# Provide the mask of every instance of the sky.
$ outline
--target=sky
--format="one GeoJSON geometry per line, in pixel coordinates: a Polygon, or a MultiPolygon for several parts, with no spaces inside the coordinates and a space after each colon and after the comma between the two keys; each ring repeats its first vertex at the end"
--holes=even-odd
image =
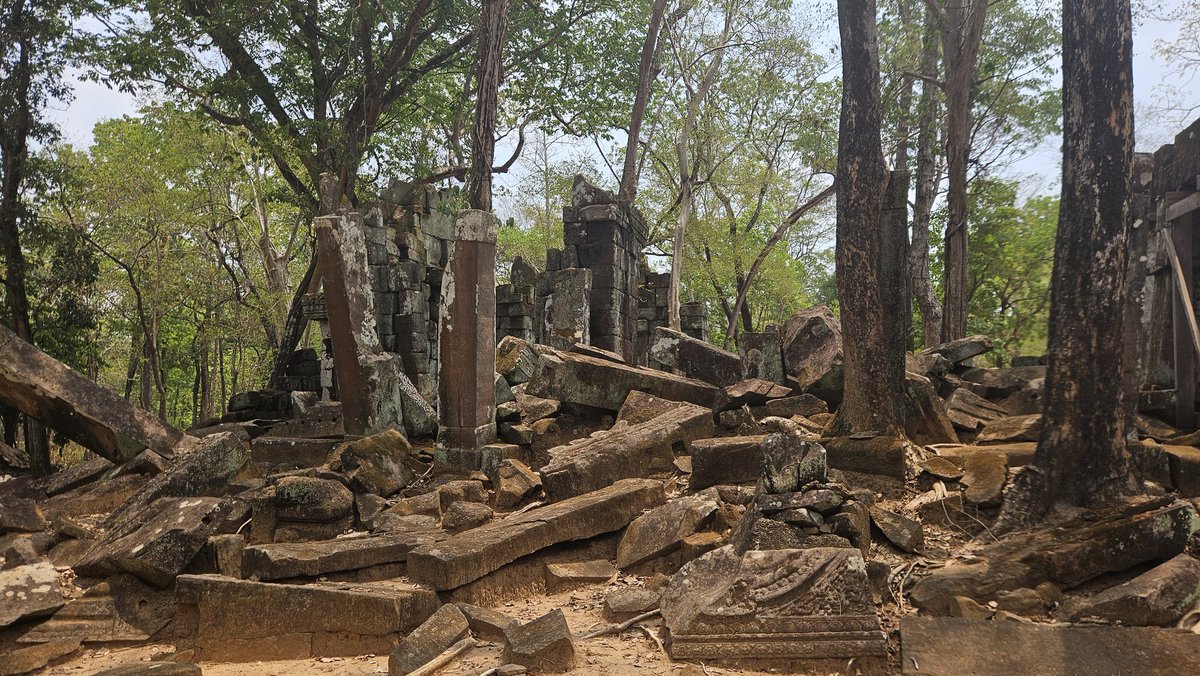
{"type": "MultiPolygon", "coordinates": [[[[1149,3],[1155,6],[1154,11],[1135,10],[1134,59],[1134,90],[1138,151],[1150,151],[1167,142],[1189,122],[1177,114],[1162,111],[1164,88],[1175,77],[1167,63],[1156,51],[1155,46],[1160,41],[1170,42],[1178,36],[1179,28],[1174,23],[1160,18],[1180,6],[1185,0],[1144,0],[1137,5],[1149,3]]],[[[68,74],[74,85],[75,97],[69,104],[55,106],[50,117],[59,123],[66,141],[78,147],[90,146],[94,124],[103,120],[136,113],[140,103],[131,95],[109,89],[103,85],[83,79],[81,71],[73,71],[68,74]]],[[[1060,169],[1060,138],[1049,139],[1038,149],[1008,169],[1013,178],[1021,178],[1023,195],[1057,192],[1060,169]]],[[[1200,87],[1192,87],[1186,105],[1200,108],[1200,87]]]]}

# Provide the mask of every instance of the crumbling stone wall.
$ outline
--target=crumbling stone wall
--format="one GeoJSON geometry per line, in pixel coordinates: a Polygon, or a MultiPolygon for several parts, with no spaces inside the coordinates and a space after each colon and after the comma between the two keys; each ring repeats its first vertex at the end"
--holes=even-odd
{"type": "MultiPolygon", "coordinates": [[[[636,351],[639,364],[646,365],[646,357],[656,327],[669,327],[669,310],[668,301],[670,282],[670,273],[653,273],[644,263],[641,267],[637,298],[638,302],[636,326],[636,351]]],[[[707,306],[703,302],[681,303],[680,312],[680,328],[682,332],[698,340],[707,341],[708,333],[707,306]]]]}

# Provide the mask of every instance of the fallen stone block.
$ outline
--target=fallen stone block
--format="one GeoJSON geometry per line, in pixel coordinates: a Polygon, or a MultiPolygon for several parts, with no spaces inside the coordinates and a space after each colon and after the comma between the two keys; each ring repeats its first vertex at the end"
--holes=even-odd
{"type": "Polygon", "coordinates": [[[496,349],[496,371],[506,378],[510,385],[515,386],[528,381],[533,375],[537,369],[538,355],[534,348],[527,342],[513,336],[506,336],[498,342],[496,349]]]}
{"type": "Polygon", "coordinates": [[[654,480],[626,479],[608,487],[492,523],[452,537],[443,542],[419,547],[409,553],[407,564],[409,578],[431,585],[439,591],[453,589],[480,578],[519,558],[554,544],[593,537],[623,528],[644,510],[662,504],[665,500],[662,484],[654,480]]]}
{"type": "Polygon", "coordinates": [[[6,627],[22,619],[48,615],[64,605],[64,590],[58,573],[50,563],[40,562],[29,565],[19,566],[8,570],[0,571],[0,605],[0,628],[6,627]]]}
{"type": "Polygon", "coordinates": [[[945,614],[951,597],[962,596],[981,602],[993,600],[998,592],[1037,585],[1048,580],[1068,589],[1106,573],[1125,570],[1139,564],[1166,560],[1182,552],[1192,534],[1200,527],[1200,520],[1194,507],[1185,501],[1172,502],[1165,497],[1132,502],[1123,506],[1093,513],[1027,534],[1014,536],[976,550],[977,561],[949,565],[919,580],[909,593],[913,604],[932,614],[945,614]]]}
{"type": "Polygon", "coordinates": [[[840,325],[827,306],[817,306],[797,312],[789,319],[784,328],[782,339],[784,363],[787,375],[794,379],[801,389],[807,389],[835,366],[842,363],[842,337],[840,325]]]}
{"type": "Polygon", "coordinates": [[[503,640],[505,631],[511,626],[517,623],[517,620],[501,612],[471,604],[459,602],[457,606],[466,618],[471,632],[483,638],[503,640]]]}
{"type": "Polygon", "coordinates": [[[338,481],[306,476],[289,476],[281,479],[275,484],[275,504],[276,516],[279,520],[306,523],[330,523],[343,519],[352,514],[354,497],[352,492],[338,481]]]}
{"type": "Polygon", "coordinates": [[[229,509],[228,501],[210,497],[168,498],[159,499],[131,516],[122,527],[114,528],[92,546],[74,568],[81,575],[100,578],[119,572],[128,572],[155,586],[165,587],[184,570],[205,544],[221,518],[222,511],[229,509]]]}
{"type": "Polygon", "coordinates": [[[720,484],[749,483],[757,480],[761,473],[762,457],[762,447],[767,435],[757,435],[693,440],[690,445],[690,454],[692,462],[692,471],[689,481],[689,487],[696,491],[720,484]]]}
{"type": "Polygon", "coordinates": [[[962,374],[962,378],[965,382],[975,384],[972,388],[979,395],[992,400],[1003,400],[1024,389],[1035,381],[1044,379],[1047,372],[1047,366],[1030,366],[1028,367],[971,369],[962,374]]]}
{"type": "Polygon", "coordinates": [[[1074,621],[1090,618],[1132,626],[1172,626],[1192,608],[1200,597],[1200,562],[1186,554],[1181,554],[1129,581],[1092,595],[1067,601],[1056,614],[1061,620],[1074,621]]]}
{"type": "Polygon", "coordinates": [[[107,515],[118,509],[141,491],[149,481],[147,477],[135,474],[130,474],[111,479],[100,480],[51,497],[43,503],[46,514],[52,518],[61,517],[76,519],[86,516],[101,514],[107,515]]]}
{"type": "Polygon", "coordinates": [[[666,370],[676,370],[685,376],[723,387],[734,385],[745,377],[742,361],[739,355],[665,327],[656,327],[648,349],[648,358],[650,362],[666,370]]]}
{"type": "Polygon", "coordinates": [[[840,437],[821,440],[827,454],[829,467],[840,470],[880,476],[903,482],[906,476],[905,453],[905,445],[903,439],[881,436],[868,439],[857,439],[849,437],[840,437]]]}
{"type": "Polygon", "coordinates": [[[479,527],[491,520],[494,511],[484,503],[459,501],[453,503],[443,512],[442,525],[445,530],[451,533],[455,533],[479,527]]]}
{"type": "Polygon", "coordinates": [[[145,663],[140,662],[130,663],[95,673],[93,676],[202,676],[203,671],[199,665],[189,662],[164,661],[145,663]]]}
{"type": "Polygon", "coordinates": [[[994,420],[1012,416],[1006,409],[983,398],[964,388],[956,388],[946,400],[946,408],[948,416],[955,426],[961,429],[969,431],[978,431],[994,420]]]}
{"type": "Polygon", "coordinates": [[[250,458],[252,462],[275,466],[317,467],[325,463],[333,449],[339,444],[335,439],[315,439],[269,436],[261,436],[251,440],[250,458]]]}
{"type": "Polygon", "coordinates": [[[174,591],[159,589],[146,584],[133,575],[119,574],[91,587],[80,597],[69,602],[49,619],[21,636],[20,642],[44,642],[60,640],[73,640],[91,642],[130,642],[149,641],[175,617],[174,591]]]}
{"type": "Polygon", "coordinates": [[[737,553],[731,545],[711,552],[685,565],[675,576],[661,598],[662,615],[669,632],[668,651],[673,659],[834,659],[873,662],[886,658],[887,645],[872,598],[864,561],[859,550],[823,547],[737,553]]]}
{"type": "Polygon", "coordinates": [[[95,481],[116,467],[112,462],[104,458],[97,458],[76,464],[33,482],[32,487],[50,497],[75,489],[95,481]]]}
{"type": "Polygon", "coordinates": [[[82,646],[78,640],[62,640],[49,642],[13,650],[0,656],[0,676],[6,676],[30,673],[39,670],[56,661],[67,657],[79,651],[82,646]]]}
{"type": "Polygon", "coordinates": [[[763,332],[740,332],[737,337],[737,345],[747,377],[762,379],[770,382],[784,384],[786,379],[780,332],[776,325],[768,325],[763,332]]]}
{"type": "Polygon", "coordinates": [[[195,448],[170,469],[154,477],[137,493],[106,519],[105,524],[111,528],[119,524],[128,516],[163,497],[213,497],[225,494],[232,479],[249,460],[249,452],[245,445],[229,432],[206,437],[197,443],[195,448]]]}
{"type": "Polygon", "coordinates": [[[106,459],[118,463],[132,458],[147,447],[165,457],[172,457],[176,446],[185,440],[184,434],[111,391],[98,385],[20,338],[6,327],[0,325],[0,401],[40,421],[106,459]]]}
{"type": "Polygon", "coordinates": [[[389,429],[374,435],[349,442],[337,449],[331,468],[342,473],[350,479],[351,485],[357,493],[368,493],[385,497],[394,495],[414,481],[416,476],[406,463],[413,448],[401,430],[389,429]]]}
{"type": "Polygon", "coordinates": [[[37,532],[46,528],[47,524],[42,509],[32,500],[9,496],[0,496],[0,534],[12,532],[37,532]]]}
{"type": "Polygon", "coordinates": [[[1171,676],[1200,672],[1200,635],[1176,630],[1135,627],[1074,627],[1007,621],[996,621],[933,617],[905,616],[900,625],[903,673],[912,676],[927,674],[971,674],[975,676],[1058,676],[1062,674],[1137,674],[1141,676],[1171,676]]]}
{"type": "Polygon", "coordinates": [[[1043,427],[1043,421],[1040,413],[1035,415],[1015,416],[996,419],[986,424],[980,432],[976,440],[977,444],[1023,442],[1037,442],[1043,427]]]}
{"type": "Polygon", "coordinates": [[[41,558],[41,553],[31,537],[20,537],[15,539],[0,551],[0,556],[5,560],[0,570],[7,570],[26,565],[37,563],[41,558]]]}
{"type": "Polygon", "coordinates": [[[593,560],[588,561],[561,563],[548,563],[545,567],[546,588],[548,592],[555,592],[596,583],[606,582],[618,574],[617,568],[607,560],[593,560]]]}
{"type": "Polygon", "coordinates": [[[508,511],[514,508],[541,489],[541,477],[522,462],[512,459],[505,459],[498,465],[491,479],[495,495],[495,504],[497,511],[508,511]]]}
{"type": "Polygon", "coordinates": [[[824,413],[828,413],[828,403],[808,393],[800,395],[771,400],[765,403],[766,413],[771,416],[790,418],[798,414],[807,418],[824,413]]]}
{"type": "Polygon", "coordinates": [[[809,441],[800,433],[791,433],[776,433],[767,436],[763,443],[762,468],[762,478],[767,492],[773,494],[791,493],[811,483],[826,481],[828,466],[826,449],[820,444],[809,441]]]}
{"type": "Polygon", "coordinates": [[[989,444],[982,446],[954,444],[946,444],[934,445],[930,447],[940,456],[947,458],[960,466],[965,462],[965,458],[976,453],[990,454],[995,453],[1002,453],[1006,458],[1005,462],[1008,467],[1018,467],[1031,464],[1034,459],[1037,444],[1033,442],[1017,442],[1013,443],[989,444]]]}
{"type": "Polygon", "coordinates": [[[792,392],[791,388],[769,381],[757,378],[750,378],[726,387],[725,392],[728,407],[740,407],[744,405],[759,406],[784,398],[789,398],[792,392]]]}
{"type": "Polygon", "coordinates": [[[436,490],[440,503],[441,508],[444,512],[452,504],[456,502],[470,502],[483,503],[487,501],[487,493],[481,481],[475,480],[452,480],[439,485],[436,490]]]}
{"type": "Polygon", "coordinates": [[[715,491],[709,493],[676,498],[634,519],[626,529],[617,550],[616,566],[623,570],[666,554],[678,548],[684,539],[706,527],[713,519],[719,509],[715,491]]]}
{"type": "Polygon", "coordinates": [[[505,633],[506,643],[503,659],[507,662],[520,664],[536,671],[546,673],[559,673],[571,671],[575,665],[575,651],[573,637],[562,610],[557,609],[526,624],[510,626],[505,633]]]}
{"type": "Polygon", "coordinates": [[[337,572],[365,569],[388,564],[403,564],[411,551],[417,547],[441,541],[448,537],[440,528],[431,528],[426,530],[389,532],[365,537],[341,538],[311,542],[262,544],[249,546],[243,551],[242,575],[248,579],[265,581],[298,578],[313,578],[337,572]]]}
{"type": "Polygon", "coordinates": [[[434,591],[407,583],[325,584],[295,585],[238,580],[215,575],[184,575],[179,577],[176,594],[181,648],[195,650],[195,660],[239,662],[288,659],[307,659],[311,657],[389,653],[397,642],[427,620],[442,605],[434,591]]]}
{"type": "Polygon", "coordinates": [[[404,676],[422,667],[469,633],[468,620],[456,604],[446,604],[437,609],[428,619],[407,636],[391,651],[388,662],[388,676],[404,676]]]}
{"type": "Polygon", "coordinates": [[[904,427],[906,435],[915,443],[922,445],[941,443],[957,443],[959,439],[943,402],[928,379],[922,376],[906,373],[904,400],[902,406],[905,416],[904,427]]]}
{"type": "Polygon", "coordinates": [[[991,351],[994,347],[991,339],[983,335],[974,335],[941,344],[922,350],[921,355],[940,355],[953,364],[957,364],[991,351]]]}
{"type": "Polygon", "coordinates": [[[962,496],[969,502],[983,507],[995,507],[1000,505],[1008,477],[1007,466],[1007,455],[1002,452],[987,452],[983,446],[979,451],[959,456],[965,473],[959,481],[967,487],[962,496]]]}
{"type": "Polygon", "coordinates": [[[577,404],[615,411],[619,409],[630,391],[645,392],[668,400],[686,402],[711,409],[719,408],[725,395],[722,389],[707,383],[647,368],[635,367],[573,353],[547,351],[539,358],[539,368],[527,386],[527,394],[577,404]]]}
{"type": "Polygon", "coordinates": [[[1171,481],[1175,488],[1185,497],[1200,497],[1200,449],[1189,446],[1166,445],[1162,447],[1167,452],[1170,471],[1171,481]]]}
{"type": "Polygon", "coordinates": [[[894,512],[877,507],[870,507],[869,512],[872,521],[888,541],[903,551],[910,553],[917,553],[922,551],[924,543],[924,535],[921,523],[894,512]]]}
{"type": "Polygon", "coordinates": [[[711,410],[688,404],[678,404],[665,412],[641,424],[630,424],[626,421],[618,421],[611,429],[594,434],[590,437],[548,450],[549,460],[540,471],[544,491],[549,501],[558,501],[602,488],[622,479],[648,476],[655,472],[671,471],[676,450],[686,451],[688,442],[694,439],[711,437],[715,431],[711,410]]]}
{"type": "Polygon", "coordinates": [[[661,596],[659,592],[639,587],[619,587],[606,592],[604,599],[604,617],[611,622],[622,622],[634,617],[658,608],[661,596]]]}

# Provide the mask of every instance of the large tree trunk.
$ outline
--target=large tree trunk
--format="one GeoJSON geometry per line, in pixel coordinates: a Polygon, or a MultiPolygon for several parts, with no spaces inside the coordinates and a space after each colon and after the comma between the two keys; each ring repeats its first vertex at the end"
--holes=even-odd
{"type": "Polygon", "coordinates": [[[895,316],[903,310],[897,300],[898,280],[902,267],[884,260],[887,255],[895,256],[898,252],[885,252],[883,247],[894,239],[885,229],[881,219],[886,176],[881,144],[881,120],[882,112],[876,28],[876,6],[874,0],[839,0],[838,7],[843,69],[836,189],[837,198],[836,263],[844,357],[844,396],[834,424],[835,435],[871,431],[884,435],[899,435],[904,370],[904,347],[895,316]]]}
{"type": "MultiPolygon", "coordinates": [[[[3,280],[14,333],[30,344],[34,343],[26,281],[26,265],[20,243],[19,228],[20,216],[24,208],[21,191],[27,173],[28,139],[33,127],[33,121],[30,98],[34,67],[31,62],[33,46],[34,18],[27,16],[25,2],[20,0],[8,8],[8,16],[2,17],[8,25],[6,32],[15,39],[15,54],[5,54],[5,58],[16,56],[6,73],[11,79],[10,85],[13,99],[0,114],[0,164],[2,171],[0,190],[0,246],[3,250],[5,269],[3,280]]],[[[29,455],[31,472],[36,476],[44,476],[51,471],[47,431],[37,420],[24,416],[25,451],[29,455]]]]}
{"type": "Polygon", "coordinates": [[[495,132],[495,119],[498,100],[498,91],[502,78],[502,65],[503,47],[508,18],[508,0],[483,0],[483,5],[479,30],[476,102],[476,111],[472,135],[471,167],[466,187],[471,208],[483,211],[492,211],[492,166],[494,158],[495,132]]]}
{"type": "Polygon", "coordinates": [[[648,103],[651,86],[655,74],[654,61],[661,25],[667,2],[663,0],[654,0],[650,21],[640,57],[638,86],[631,114],[630,122],[619,191],[619,200],[632,203],[636,197],[638,177],[637,172],[637,160],[640,142],[640,131],[648,103]]]}
{"type": "Polygon", "coordinates": [[[909,281],[914,299],[921,314],[923,344],[927,347],[942,343],[942,307],[931,281],[930,264],[930,218],[940,180],[936,157],[938,142],[938,88],[929,80],[937,78],[938,60],[937,19],[932,9],[926,6],[926,24],[923,38],[921,72],[927,79],[923,81],[920,99],[916,163],[916,191],[913,211],[911,241],[909,248],[909,281]]]}
{"type": "Polygon", "coordinates": [[[945,253],[943,339],[949,341],[965,337],[968,293],[967,168],[971,143],[972,120],[971,111],[971,91],[975,82],[976,64],[989,0],[949,0],[944,6],[942,36],[947,104],[947,146],[949,185],[948,206],[949,213],[945,235],[945,253]]]}
{"type": "Polygon", "coordinates": [[[1123,379],[1123,308],[1126,276],[1133,133],[1130,0],[1065,0],[1063,22],[1063,79],[1064,107],[1063,185],[1052,278],[1044,425],[1033,463],[1019,474],[1003,508],[999,528],[1009,530],[1037,522],[1056,503],[1074,506],[1097,504],[1127,494],[1135,489],[1126,448],[1123,379]]]}

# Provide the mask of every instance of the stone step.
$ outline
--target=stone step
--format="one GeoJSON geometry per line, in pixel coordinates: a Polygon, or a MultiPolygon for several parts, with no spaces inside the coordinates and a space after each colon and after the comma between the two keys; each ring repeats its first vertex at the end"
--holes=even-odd
{"type": "Polygon", "coordinates": [[[248,579],[265,581],[304,577],[315,577],[337,572],[363,569],[388,564],[403,564],[412,550],[420,546],[444,540],[447,536],[440,528],[427,531],[397,532],[374,536],[347,538],[309,542],[263,544],[246,547],[243,553],[242,576],[248,579]]]}

